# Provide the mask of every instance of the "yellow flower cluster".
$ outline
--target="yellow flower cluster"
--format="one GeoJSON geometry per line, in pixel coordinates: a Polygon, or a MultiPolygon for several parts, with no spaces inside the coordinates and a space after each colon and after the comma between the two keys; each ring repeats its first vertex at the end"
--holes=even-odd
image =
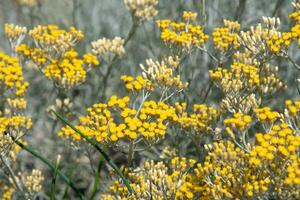
{"type": "Polygon", "coordinates": [[[22,110],[26,108],[27,104],[26,100],[23,98],[14,98],[16,99],[7,98],[7,102],[8,104],[11,109],[22,110]]]}
{"type": "Polygon", "coordinates": [[[17,46],[16,49],[17,54],[23,58],[26,59],[30,58],[36,65],[36,66],[40,67],[44,65],[47,61],[47,58],[45,53],[41,50],[37,48],[32,48],[25,44],[21,44],[17,46]]]}
{"type": "Polygon", "coordinates": [[[78,59],[78,54],[75,50],[72,50],[68,51],[64,54],[62,59],[58,62],[56,61],[58,60],[52,60],[51,63],[44,68],[44,73],[47,78],[54,81],[60,87],[68,89],[73,87],[85,81],[86,75],[86,70],[87,70],[89,66],[94,66],[98,64],[99,63],[97,59],[94,55],[90,54],[85,54],[82,59],[78,59]]]}
{"type": "Polygon", "coordinates": [[[125,54],[124,44],[125,40],[119,37],[116,37],[112,39],[103,38],[96,41],[91,42],[92,50],[92,52],[96,55],[104,56],[115,55],[121,56],[124,54],[125,54]]]}
{"type": "Polygon", "coordinates": [[[290,32],[284,32],[282,33],[274,33],[271,37],[266,40],[266,42],[271,52],[275,54],[278,54],[282,53],[283,50],[287,50],[291,43],[293,38],[293,34],[290,32]]]}
{"type": "Polygon", "coordinates": [[[261,123],[265,123],[272,124],[279,118],[279,113],[271,110],[269,107],[266,107],[262,108],[258,108],[254,110],[256,115],[256,116],[261,123]]]}
{"type": "Polygon", "coordinates": [[[30,129],[32,125],[32,123],[31,119],[24,116],[13,116],[9,118],[5,117],[1,117],[0,120],[1,121],[0,132],[1,134],[5,134],[5,132],[10,133],[15,131],[20,132],[24,132],[24,130],[30,129]]]}
{"type": "Polygon", "coordinates": [[[299,115],[300,111],[300,100],[296,101],[286,100],[285,104],[286,106],[286,108],[290,117],[297,117],[295,116],[299,115]]]}
{"type": "Polygon", "coordinates": [[[128,194],[127,188],[124,187],[120,181],[116,180],[110,187],[109,194],[103,194],[100,199],[107,200],[129,199],[133,200],[146,199],[156,199],[160,200],[165,199],[174,199],[181,200],[192,199],[196,198],[194,195],[196,191],[201,188],[194,187],[192,176],[188,171],[195,165],[196,161],[192,159],[189,159],[176,157],[171,160],[169,165],[165,165],[165,164],[161,162],[155,163],[152,161],[146,161],[142,167],[137,168],[128,174],[129,178],[132,182],[131,186],[132,186],[135,191],[135,193],[131,195],[128,194]]]}
{"type": "Polygon", "coordinates": [[[197,13],[188,11],[184,11],[182,17],[184,21],[187,21],[192,22],[196,20],[198,14],[197,13]]]}
{"type": "Polygon", "coordinates": [[[290,130],[286,124],[279,125],[275,125],[269,133],[265,134],[257,134],[257,144],[250,153],[246,153],[230,142],[221,142],[206,146],[210,153],[206,158],[204,164],[198,164],[195,172],[199,182],[198,183],[201,189],[201,197],[205,199],[231,199],[236,198],[240,199],[245,196],[249,198],[258,197],[267,197],[270,189],[282,198],[293,199],[299,198],[300,175],[299,166],[299,158],[296,153],[299,149],[299,136],[293,136],[291,128],[290,130]]]}
{"type": "Polygon", "coordinates": [[[214,30],[212,34],[215,47],[222,52],[226,52],[227,51],[231,48],[235,49],[239,47],[238,35],[236,32],[240,30],[240,25],[239,23],[234,21],[224,20],[224,27],[216,28],[214,28],[214,30]]]}
{"type": "Polygon", "coordinates": [[[256,138],[257,144],[250,153],[249,162],[252,165],[261,170],[268,169],[265,173],[272,178],[272,182],[275,191],[283,198],[288,198],[296,199],[300,198],[299,188],[300,186],[300,171],[299,167],[300,161],[298,154],[300,145],[300,136],[287,126],[284,122],[283,124],[273,126],[272,130],[265,134],[257,133],[256,138]]]}
{"type": "Polygon", "coordinates": [[[228,128],[234,129],[240,132],[242,132],[249,128],[249,125],[250,127],[252,121],[252,117],[250,115],[246,115],[242,113],[235,113],[233,117],[231,118],[226,118],[224,121],[225,128],[226,127],[230,127],[228,128]]]}
{"type": "Polygon", "coordinates": [[[96,56],[90,53],[84,54],[82,59],[78,58],[78,54],[73,47],[83,39],[83,34],[72,26],[69,31],[60,29],[55,25],[49,25],[47,26],[38,26],[29,31],[29,36],[33,39],[35,44],[38,47],[31,47],[25,44],[21,44],[16,47],[16,51],[22,58],[31,60],[44,74],[47,78],[53,81],[58,88],[69,89],[85,81],[86,73],[91,66],[99,65],[99,62],[96,56]]]}
{"type": "MultiPolygon", "coordinates": [[[[186,22],[179,22],[177,23],[167,19],[163,20],[158,20],[156,25],[160,28],[161,32],[161,33],[160,37],[167,45],[177,47],[180,49],[189,50],[194,47],[203,47],[203,46],[208,39],[208,35],[204,34],[202,27],[198,25],[194,25],[189,21],[185,23],[186,22]]],[[[184,18],[185,19],[187,14],[184,13],[183,19],[184,18]]]]}
{"type": "Polygon", "coordinates": [[[289,124],[289,127],[293,129],[295,132],[299,131],[300,117],[300,100],[293,101],[291,100],[287,100],[286,99],[285,104],[286,109],[285,107],[284,113],[281,117],[282,120],[288,124],[289,124]]]}
{"type": "Polygon", "coordinates": [[[3,200],[11,200],[12,198],[13,193],[15,192],[15,188],[10,186],[9,186],[3,182],[1,180],[0,185],[0,199],[3,200]]]}
{"type": "MultiPolygon", "coordinates": [[[[219,89],[221,89],[225,96],[222,103],[225,108],[232,112],[249,112],[253,108],[258,106],[260,99],[256,97],[262,94],[269,95],[285,87],[284,85],[278,76],[278,68],[268,64],[266,64],[261,68],[251,65],[243,64],[245,63],[234,62],[230,67],[230,69],[218,68],[215,70],[210,70],[209,73],[211,78],[219,89]]],[[[244,61],[247,63],[255,63],[257,62],[247,58],[250,54],[239,53],[235,59],[235,60],[244,61]]]]}
{"type": "Polygon", "coordinates": [[[298,23],[290,29],[292,30],[288,32],[282,32],[278,31],[280,24],[279,18],[263,17],[263,25],[259,24],[254,27],[251,27],[249,31],[244,32],[242,31],[239,38],[240,43],[242,44],[255,55],[260,55],[265,56],[269,53],[276,54],[280,56],[283,55],[285,56],[290,45],[293,39],[298,39],[300,31],[300,26],[297,19],[298,11],[291,14],[290,17],[291,19],[296,21],[298,23]]]}
{"type": "Polygon", "coordinates": [[[0,148],[1,152],[3,152],[7,153],[12,160],[15,160],[16,156],[20,150],[17,145],[13,143],[12,136],[15,138],[19,138],[25,134],[27,130],[31,128],[32,124],[32,122],[30,118],[23,116],[14,116],[10,117],[0,117],[0,148]]]}
{"type": "Polygon", "coordinates": [[[188,114],[186,111],[186,103],[177,103],[179,102],[175,103],[175,107],[177,112],[178,118],[178,124],[182,127],[187,129],[188,128],[192,128],[196,134],[205,133],[212,131],[212,127],[215,120],[216,121],[220,115],[220,110],[217,109],[211,106],[208,106],[204,104],[194,104],[193,109],[194,112],[192,114],[188,114]]]}
{"type": "MultiPolygon", "coordinates": [[[[93,105],[93,107],[88,109],[88,115],[79,118],[80,123],[76,127],[89,137],[94,138],[99,142],[116,142],[123,138],[126,139],[132,140],[143,137],[149,140],[154,140],[165,136],[167,129],[167,121],[176,121],[177,117],[174,108],[162,102],[148,101],[144,102],[139,111],[128,106],[130,99],[129,97],[124,97],[119,99],[115,96],[112,96],[106,104],[101,103],[93,105]]],[[[71,128],[65,127],[59,132],[59,136],[73,137],[76,140],[81,140],[80,136],[74,132],[71,128]]]]}
{"type": "Polygon", "coordinates": [[[158,14],[158,10],[154,7],[159,3],[159,0],[124,0],[124,2],[126,6],[139,21],[145,21],[150,19],[158,14]]]}
{"type": "Polygon", "coordinates": [[[249,66],[242,63],[234,63],[230,66],[230,70],[219,68],[218,68],[214,71],[209,71],[211,78],[220,89],[222,89],[223,93],[227,94],[230,93],[238,93],[242,90],[246,90],[250,91],[256,88],[260,83],[259,71],[257,67],[255,66],[249,66]]]}
{"type": "Polygon", "coordinates": [[[19,64],[18,59],[14,57],[10,57],[2,53],[0,53],[0,88],[2,88],[6,90],[8,90],[14,94],[19,97],[24,95],[25,92],[29,85],[28,82],[24,81],[22,70],[21,66],[19,64]]]}
{"type": "Polygon", "coordinates": [[[204,199],[233,199],[254,198],[252,197],[262,198],[266,196],[270,182],[270,178],[263,172],[257,172],[254,168],[250,168],[247,159],[248,155],[243,151],[230,142],[221,141],[221,142],[212,144],[207,146],[209,153],[205,160],[204,164],[198,164],[195,170],[196,176],[198,180],[198,183],[202,191],[200,197],[204,199]]]}
{"type": "Polygon", "coordinates": [[[9,39],[10,42],[17,42],[18,45],[24,38],[27,32],[27,31],[26,27],[17,26],[13,24],[5,24],[4,27],[4,32],[5,36],[9,39]],[[17,41],[18,40],[20,41],[17,41]]]}
{"type": "Polygon", "coordinates": [[[8,56],[2,53],[0,53],[0,114],[0,151],[5,153],[13,160],[15,160],[17,154],[20,150],[17,145],[13,143],[13,138],[18,139],[25,134],[27,130],[31,128],[32,124],[31,119],[23,115],[22,112],[26,107],[27,101],[23,98],[29,84],[25,81],[23,76],[22,69],[17,58],[8,56]]]}
{"type": "Polygon", "coordinates": [[[177,157],[173,158],[168,166],[161,163],[154,164],[154,161],[145,162],[143,168],[138,168],[128,173],[128,177],[132,182],[132,186],[136,192],[130,196],[124,185],[118,180],[113,183],[110,187],[109,194],[102,195],[102,198],[107,200],[128,199],[148,199],[153,196],[156,199],[163,199],[165,196],[168,200],[172,194],[174,199],[241,199],[245,198],[249,199],[256,198],[264,199],[274,195],[280,198],[293,199],[298,199],[300,196],[299,192],[300,180],[300,160],[297,154],[300,144],[300,136],[296,136],[291,129],[288,128],[287,124],[280,125],[274,125],[273,128],[269,133],[263,134],[258,133],[256,137],[257,143],[252,148],[251,152],[246,152],[229,141],[221,141],[206,145],[205,147],[208,153],[205,159],[204,163],[200,164],[195,161],[177,157]],[[176,185],[171,181],[176,181],[176,185]]]}
{"type": "Polygon", "coordinates": [[[289,16],[291,20],[295,21],[294,27],[293,25],[291,28],[291,33],[293,38],[298,40],[298,44],[300,47],[300,2],[298,1],[293,4],[293,5],[295,8],[295,12],[291,13],[289,16]]]}
{"type": "Polygon", "coordinates": [[[164,59],[160,62],[158,61],[154,61],[151,59],[147,59],[146,61],[147,67],[140,63],[140,67],[143,71],[143,78],[151,82],[152,84],[153,85],[158,86],[162,88],[166,87],[167,88],[174,88],[180,90],[181,90],[187,87],[188,85],[187,83],[183,83],[179,74],[176,74],[176,71],[178,71],[179,63],[179,58],[177,57],[173,57],[169,57],[164,59]]]}
{"type": "Polygon", "coordinates": [[[60,56],[65,52],[69,50],[82,40],[84,36],[82,32],[75,29],[74,27],[70,27],[70,31],[59,29],[59,27],[55,25],[50,25],[46,26],[38,26],[29,31],[29,35],[34,41],[37,45],[42,51],[50,56],[58,57],[60,56]]]}
{"type": "Polygon", "coordinates": [[[143,78],[142,76],[138,76],[135,78],[131,76],[127,75],[123,75],[122,77],[121,75],[121,80],[124,82],[126,89],[138,92],[142,90],[143,89],[148,90],[152,90],[154,89],[154,85],[148,80],[143,78]]]}

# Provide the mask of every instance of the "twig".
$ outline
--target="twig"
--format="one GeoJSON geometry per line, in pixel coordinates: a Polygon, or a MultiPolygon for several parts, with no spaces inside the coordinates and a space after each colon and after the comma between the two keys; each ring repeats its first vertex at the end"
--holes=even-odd
{"type": "Polygon", "coordinates": [[[300,70],[300,66],[287,54],[286,55],[287,59],[292,63],[294,67],[295,67],[299,70],[300,70]]]}

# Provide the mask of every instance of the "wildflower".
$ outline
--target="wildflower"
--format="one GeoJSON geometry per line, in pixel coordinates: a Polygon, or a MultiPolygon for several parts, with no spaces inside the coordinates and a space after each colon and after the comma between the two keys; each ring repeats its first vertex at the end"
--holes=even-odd
{"type": "Polygon", "coordinates": [[[116,55],[120,56],[124,55],[125,51],[124,46],[124,39],[123,39],[119,37],[114,37],[116,38],[110,39],[104,38],[94,41],[91,43],[92,47],[92,51],[95,55],[106,56],[116,55]]]}
{"type": "Polygon", "coordinates": [[[20,181],[21,179],[23,183],[26,188],[26,189],[30,194],[34,194],[39,192],[42,188],[42,183],[44,180],[44,176],[43,176],[41,171],[34,169],[33,169],[30,175],[26,175],[26,174],[19,173],[20,181]]]}
{"type": "Polygon", "coordinates": [[[66,51],[70,51],[74,46],[80,42],[83,38],[84,37],[82,32],[77,30],[73,27],[70,27],[69,31],[59,29],[59,27],[55,25],[50,25],[46,26],[38,26],[29,31],[29,36],[34,40],[37,45],[44,53],[50,55],[48,56],[57,55],[61,55],[65,53],[66,51]]]}
{"type": "Polygon", "coordinates": [[[239,35],[235,32],[240,30],[240,24],[237,22],[226,20],[224,20],[224,27],[220,28],[214,28],[213,37],[213,41],[217,49],[223,52],[227,51],[231,47],[235,49],[239,47],[238,36],[239,35]]]}
{"type": "Polygon", "coordinates": [[[159,3],[159,0],[124,0],[124,2],[126,6],[140,22],[146,21],[150,19],[158,14],[158,10],[154,7],[159,3]]]}
{"type": "Polygon", "coordinates": [[[178,22],[178,23],[170,21],[171,20],[159,20],[157,21],[157,25],[161,30],[161,38],[164,42],[166,45],[171,46],[178,47],[182,50],[189,50],[193,48],[194,47],[202,47],[204,44],[208,39],[208,35],[205,35],[203,31],[201,26],[197,25],[194,25],[190,23],[178,22]]]}
{"type": "Polygon", "coordinates": [[[129,196],[127,188],[124,187],[120,181],[116,180],[113,183],[110,187],[109,193],[101,195],[101,199],[105,200],[116,199],[128,198],[133,199],[152,199],[150,198],[159,199],[165,198],[170,199],[174,198],[177,199],[193,199],[195,192],[198,188],[193,187],[192,176],[189,172],[189,169],[192,169],[196,161],[192,159],[175,157],[171,159],[169,166],[161,162],[156,163],[153,161],[146,161],[142,166],[132,170],[128,174],[129,178],[133,181],[131,185],[136,192],[130,195],[129,196]]]}

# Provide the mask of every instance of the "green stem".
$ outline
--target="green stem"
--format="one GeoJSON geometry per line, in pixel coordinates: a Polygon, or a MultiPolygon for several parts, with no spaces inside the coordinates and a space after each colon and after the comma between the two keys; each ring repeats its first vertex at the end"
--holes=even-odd
{"type": "MultiPolygon", "coordinates": [[[[55,167],[48,159],[44,157],[38,152],[29,147],[30,146],[25,145],[19,141],[16,141],[14,142],[24,150],[28,152],[40,160],[50,168],[53,172],[55,171],[55,167]]],[[[71,180],[62,172],[58,169],[57,170],[57,174],[61,177],[63,181],[71,187],[81,200],[84,200],[85,198],[83,195],[71,180]]]]}
{"type": "Polygon", "coordinates": [[[57,162],[56,162],[54,171],[51,185],[51,193],[50,198],[51,200],[55,200],[55,194],[56,182],[58,170],[60,162],[60,156],[57,160],[57,162]]]}
{"type": "Polygon", "coordinates": [[[97,189],[99,184],[100,176],[102,167],[104,162],[103,163],[104,159],[102,155],[100,158],[100,159],[97,170],[95,177],[93,188],[92,194],[90,198],[90,200],[93,200],[95,197],[97,193],[97,189]]]}
{"type": "Polygon", "coordinates": [[[128,167],[131,167],[133,159],[134,149],[133,151],[134,147],[134,141],[131,141],[129,145],[128,158],[128,167]]]}
{"type": "Polygon", "coordinates": [[[77,133],[89,143],[96,148],[99,152],[104,158],[108,163],[114,170],[117,174],[120,177],[127,188],[130,194],[134,193],[134,191],[130,184],[129,180],[124,176],[122,172],[118,167],[110,158],[105,152],[99,145],[96,141],[90,138],[85,135],[79,130],[72,125],[65,119],[53,110],[51,110],[56,116],[59,119],[68,126],[72,129],[77,133]]]}

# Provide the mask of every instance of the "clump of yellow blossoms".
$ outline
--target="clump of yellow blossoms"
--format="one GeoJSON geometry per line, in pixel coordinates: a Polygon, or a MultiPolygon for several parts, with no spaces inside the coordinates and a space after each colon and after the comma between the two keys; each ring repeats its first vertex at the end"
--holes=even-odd
{"type": "Polygon", "coordinates": [[[248,65],[241,63],[233,63],[229,70],[222,68],[218,68],[214,71],[209,71],[210,76],[218,88],[220,88],[225,96],[223,100],[223,106],[231,112],[243,112],[248,111],[252,107],[256,107],[257,101],[254,93],[260,85],[259,69],[255,66],[248,65]]]}
{"type": "Polygon", "coordinates": [[[29,83],[24,80],[22,72],[22,69],[17,58],[13,57],[10,57],[2,53],[0,53],[0,90],[4,90],[2,91],[8,90],[12,92],[13,93],[15,97],[19,97],[23,96],[25,92],[29,85],[29,83]]]}
{"type": "Polygon", "coordinates": [[[245,115],[242,113],[235,113],[233,117],[234,118],[226,118],[224,121],[225,127],[230,127],[228,128],[239,130],[237,131],[241,132],[245,130],[248,129],[252,121],[252,119],[250,115],[245,115]]]}
{"type": "Polygon", "coordinates": [[[119,37],[116,37],[112,39],[102,38],[91,43],[92,48],[92,52],[96,55],[102,56],[105,57],[111,57],[112,55],[116,55],[120,56],[124,55],[125,52],[124,45],[125,40],[119,37]]]}
{"type": "Polygon", "coordinates": [[[7,38],[8,39],[10,44],[13,51],[15,51],[15,49],[22,41],[24,39],[27,32],[27,31],[26,27],[23,27],[12,24],[5,24],[4,27],[4,33],[7,38]]]}
{"type": "MultiPolygon", "coordinates": [[[[101,103],[93,105],[93,107],[87,109],[88,115],[79,118],[80,123],[76,127],[87,136],[95,139],[101,143],[113,143],[122,139],[133,140],[140,138],[144,138],[154,142],[156,139],[165,137],[167,129],[167,121],[176,121],[177,117],[174,108],[162,102],[148,101],[144,102],[139,110],[129,107],[130,97],[117,98],[116,96],[112,96],[106,104],[101,103]]],[[[64,127],[59,134],[61,136],[71,137],[75,140],[79,140],[82,138],[69,127],[64,127]]]]}
{"type": "Polygon", "coordinates": [[[65,89],[69,89],[84,82],[86,77],[86,73],[91,67],[99,64],[98,58],[94,55],[89,53],[84,54],[82,58],[78,58],[78,54],[73,47],[83,39],[83,34],[72,26],[69,31],[63,30],[54,25],[49,25],[47,26],[38,26],[29,31],[29,35],[34,41],[37,47],[33,47],[23,44],[17,46],[16,51],[21,57],[32,60],[48,79],[52,80],[57,88],[65,89]]]}
{"type": "Polygon", "coordinates": [[[249,31],[242,31],[239,38],[240,43],[248,49],[251,53],[260,57],[264,57],[270,54],[285,55],[285,54],[293,39],[295,35],[290,32],[280,32],[279,30],[280,22],[279,18],[275,18],[263,17],[263,24],[259,24],[254,27],[251,27],[249,31]]]}
{"type": "Polygon", "coordinates": [[[126,88],[127,89],[131,91],[139,92],[144,89],[147,90],[152,90],[154,89],[154,85],[148,80],[139,75],[140,76],[135,77],[135,78],[131,76],[127,75],[123,75],[122,74],[121,79],[124,83],[126,88]]]}
{"type": "Polygon", "coordinates": [[[218,69],[214,71],[209,71],[212,80],[214,80],[218,87],[222,89],[223,93],[227,94],[228,93],[239,93],[242,89],[251,91],[255,89],[260,83],[259,72],[257,67],[255,66],[249,66],[242,63],[234,63],[230,66],[230,70],[220,68],[216,68],[218,69]]]}
{"type": "Polygon", "coordinates": [[[216,48],[222,52],[226,52],[227,51],[231,48],[235,49],[239,47],[238,36],[238,35],[236,32],[240,30],[240,25],[239,23],[234,21],[224,20],[224,27],[216,28],[214,28],[214,32],[212,33],[213,39],[214,44],[216,48]]]}
{"type": "Polygon", "coordinates": [[[1,180],[0,185],[0,196],[1,200],[11,200],[12,198],[13,193],[15,192],[15,188],[10,186],[9,186],[3,182],[1,180]]]}
{"type": "Polygon", "coordinates": [[[198,13],[189,11],[184,11],[182,17],[184,21],[191,21],[192,22],[196,20],[198,13]]]}
{"type": "Polygon", "coordinates": [[[289,16],[291,20],[295,21],[295,22],[294,26],[291,27],[291,31],[293,38],[297,39],[298,40],[298,44],[300,47],[300,2],[298,1],[294,2],[293,1],[293,5],[295,9],[295,12],[291,13],[289,16]]]}
{"type": "Polygon", "coordinates": [[[288,100],[285,102],[287,114],[291,117],[297,117],[295,116],[299,115],[300,111],[300,101],[298,100],[299,101],[294,101],[294,102],[290,100],[288,100]]]}
{"type": "Polygon", "coordinates": [[[187,17],[186,13],[183,14],[183,19],[187,20],[189,21],[183,22],[179,22],[177,23],[172,21],[168,19],[160,20],[157,21],[157,26],[160,28],[161,32],[161,38],[165,43],[167,45],[176,49],[181,50],[185,50],[189,51],[190,50],[194,47],[203,47],[203,46],[208,39],[208,35],[204,34],[204,33],[201,26],[192,24],[193,20],[195,20],[195,14],[191,15],[190,13],[189,16],[194,16],[192,17],[187,17]]]}
{"type": "Polygon", "coordinates": [[[145,21],[150,19],[158,14],[158,10],[154,7],[159,3],[159,0],[124,0],[125,5],[140,22],[145,21]]]}
{"type": "Polygon", "coordinates": [[[171,57],[166,58],[161,61],[154,61],[151,59],[146,59],[146,66],[140,63],[140,67],[142,70],[142,76],[139,75],[135,78],[131,76],[125,75],[121,76],[121,80],[123,80],[126,88],[130,90],[138,92],[141,90],[151,91],[158,87],[162,91],[162,95],[161,100],[164,101],[170,98],[174,93],[179,92],[186,88],[188,84],[182,82],[180,74],[178,74],[179,62],[180,62],[178,56],[174,57],[170,56],[171,57]],[[167,93],[171,90],[174,92],[170,94],[167,93]]]}
{"type": "Polygon", "coordinates": [[[88,70],[89,66],[95,66],[99,63],[97,59],[94,55],[90,54],[85,54],[82,59],[78,59],[78,54],[75,50],[70,50],[65,53],[59,62],[56,61],[58,60],[52,60],[49,65],[47,65],[44,69],[44,73],[47,78],[54,81],[54,83],[58,85],[56,86],[62,87],[68,89],[73,87],[85,81],[86,75],[86,71],[88,70]]]}
{"type": "Polygon", "coordinates": [[[19,64],[18,59],[14,57],[10,57],[0,52],[0,103],[0,147],[1,151],[6,153],[11,154],[10,156],[14,157],[14,148],[9,148],[13,146],[13,138],[18,139],[24,135],[28,129],[30,129],[32,125],[31,119],[24,116],[22,111],[26,108],[26,102],[24,98],[25,91],[27,90],[29,84],[24,79],[21,66],[19,64]]]}
{"type": "Polygon", "coordinates": [[[82,32],[77,30],[73,27],[72,28],[71,26],[69,31],[64,30],[55,25],[50,25],[46,26],[38,26],[29,31],[29,35],[34,41],[38,48],[39,48],[50,57],[52,58],[56,58],[56,56],[60,56],[65,52],[69,50],[82,40],[84,36],[82,32]]]}
{"type": "Polygon", "coordinates": [[[194,187],[192,176],[188,171],[195,165],[196,161],[192,159],[189,159],[176,157],[171,160],[169,165],[165,165],[163,162],[154,163],[153,161],[146,161],[142,167],[137,168],[128,174],[129,179],[132,181],[131,187],[132,186],[135,192],[135,193],[131,195],[128,194],[127,188],[123,186],[121,181],[117,180],[110,186],[109,194],[103,194],[100,199],[106,200],[129,199],[135,200],[144,199],[176,199],[180,200],[189,199],[193,199],[196,191],[201,188],[194,187]]]}
{"type": "Polygon", "coordinates": [[[204,104],[194,104],[193,109],[193,113],[189,114],[186,110],[186,103],[178,103],[178,101],[175,105],[178,117],[178,122],[179,126],[185,129],[193,128],[190,130],[193,130],[196,134],[205,133],[212,131],[213,129],[214,122],[219,118],[220,114],[220,110],[215,108],[211,106],[208,106],[204,104]]]}
{"type": "Polygon", "coordinates": [[[284,115],[282,117],[285,122],[295,131],[299,131],[300,117],[300,100],[294,101],[290,100],[286,100],[285,104],[286,106],[285,110],[284,111],[284,115]]]}
{"type": "Polygon", "coordinates": [[[20,44],[20,45],[16,47],[16,51],[18,55],[22,58],[30,58],[35,65],[41,68],[46,63],[48,59],[45,53],[40,49],[36,48],[32,48],[25,44],[20,44]]]}
{"type": "Polygon", "coordinates": [[[140,64],[140,67],[143,71],[142,76],[143,74],[143,78],[149,81],[154,85],[158,86],[161,88],[175,88],[179,90],[181,90],[187,87],[188,85],[187,83],[183,83],[179,74],[176,75],[176,72],[179,66],[179,62],[180,62],[178,57],[171,57],[171,56],[165,59],[164,58],[161,62],[155,61],[151,59],[147,59],[146,62],[147,65],[140,64]]]}
{"type": "Polygon", "coordinates": [[[251,198],[254,196],[262,198],[267,193],[270,182],[270,178],[263,172],[259,173],[254,169],[249,167],[247,160],[247,154],[242,150],[229,141],[227,142],[221,141],[212,145],[207,145],[207,149],[209,152],[203,164],[198,164],[195,170],[197,182],[197,186],[201,188],[200,195],[200,199],[234,199],[251,198]]]}
{"type": "Polygon", "coordinates": [[[270,171],[268,174],[272,180],[271,183],[274,188],[274,192],[279,193],[281,198],[294,198],[296,199],[300,197],[299,189],[300,185],[300,171],[299,166],[300,160],[298,155],[299,151],[300,143],[300,136],[291,129],[289,128],[287,124],[283,123],[282,124],[273,126],[272,130],[265,134],[257,133],[256,138],[257,144],[250,153],[249,163],[262,170],[265,169],[269,169],[270,171]]]}
{"type": "MultiPolygon", "coordinates": [[[[220,88],[225,96],[223,100],[223,105],[232,112],[249,112],[251,108],[255,108],[261,99],[257,99],[255,93],[269,95],[285,87],[282,82],[279,78],[277,73],[278,69],[271,66],[267,64],[261,69],[256,66],[249,65],[242,63],[235,62],[231,65],[229,70],[220,67],[213,71],[209,71],[211,78],[214,82],[218,88],[220,88]]],[[[238,57],[244,56],[243,54],[239,54],[238,57]]],[[[235,58],[238,60],[242,60],[242,58],[235,58]]],[[[248,60],[243,58],[244,62],[248,60]]]]}
{"type": "Polygon", "coordinates": [[[265,107],[263,108],[258,108],[254,110],[256,115],[256,116],[261,123],[264,123],[273,124],[278,117],[279,117],[279,113],[271,110],[269,107],[265,107]]]}

